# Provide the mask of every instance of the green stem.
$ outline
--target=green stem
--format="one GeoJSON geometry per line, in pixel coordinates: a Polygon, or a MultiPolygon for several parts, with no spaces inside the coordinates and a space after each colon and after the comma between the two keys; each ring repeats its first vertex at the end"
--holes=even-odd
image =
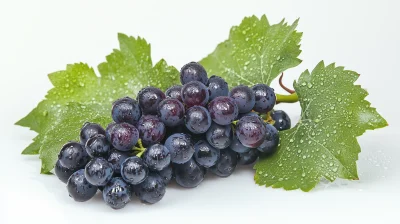
{"type": "Polygon", "coordinates": [[[144,153],[146,149],[143,145],[141,139],[139,139],[137,145],[138,143],[139,147],[134,147],[133,149],[134,151],[138,151],[139,152],[135,155],[138,157],[141,157],[143,153],[144,153]]]}
{"type": "Polygon", "coordinates": [[[298,102],[299,99],[297,93],[292,93],[294,94],[286,95],[276,94],[277,99],[277,103],[293,103],[298,102]]]}

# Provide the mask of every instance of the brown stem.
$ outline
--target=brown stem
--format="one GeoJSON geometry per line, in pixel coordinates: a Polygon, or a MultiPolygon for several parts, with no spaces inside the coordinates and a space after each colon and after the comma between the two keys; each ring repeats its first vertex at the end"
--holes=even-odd
{"type": "Polygon", "coordinates": [[[288,88],[284,85],[282,81],[284,73],[282,73],[279,79],[279,85],[286,91],[291,94],[295,93],[295,91],[288,88]]]}

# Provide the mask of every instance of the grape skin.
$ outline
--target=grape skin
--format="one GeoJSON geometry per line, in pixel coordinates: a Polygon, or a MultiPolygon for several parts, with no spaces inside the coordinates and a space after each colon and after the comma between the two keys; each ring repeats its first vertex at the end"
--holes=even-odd
{"type": "Polygon", "coordinates": [[[185,124],[188,130],[193,133],[196,134],[200,134],[204,133],[210,128],[212,121],[211,122],[211,117],[207,109],[201,106],[193,106],[186,111],[185,120],[185,124]]]}
{"type": "Polygon", "coordinates": [[[221,125],[214,123],[213,123],[209,129],[206,134],[206,139],[209,144],[214,147],[218,149],[224,149],[228,147],[231,145],[232,139],[232,126],[230,125],[221,125]]]}
{"type": "Polygon", "coordinates": [[[107,205],[114,209],[121,209],[123,208],[130,202],[132,194],[131,190],[131,186],[125,182],[122,178],[118,177],[115,177],[111,179],[111,180],[104,188],[102,193],[103,197],[103,199],[107,205]]]}
{"type": "Polygon", "coordinates": [[[191,159],[195,151],[193,146],[192,141],[189,135],[181,133],[177,133],[168,137],[165,143],[165,145],[170,152],[171,156],[171,162],[179,164],[181,164],[185,163],[191,159]]]}
{"type": "Polygon", "coordinates": [[[69,142],[63,146],[58,156],[59,161],[60,159],[60,164],[64,167],[68,169],[72,169],[83,168],[90,159],[90,158],[86,151],[82,145],[76,142],[69,142]]]}
{"type": "Polygon", "coordinates": [[[229,149],[225,149],[220,151],[220,158],[216,165],[210,168],[210,171],[216,175],[222,177],[227,177],[231,175],[234,171],[237,165],[238,161],[237,157],[237,153],[229,149]]]}
{"type": "Polygon", "coordinates": [[[142,182],[147,178],[149,172],[148,168],[141,158],[135,156],[127,158],[122,164],[121,167],[121,172],[120,172],[123,179],[128,183],[134,185],[140,184],[142,182]]]}
{"type": "Polygon", "coordinates": [[[179,125],[183,123],[184,118],[185,114],[185,110],[184,106],[179,100],[175,99],[168,99],[168,98],[162,101],[161,101],[158,107],[158,115],[160,120],[168,127],[174,127],[179,125]]]}
{"type": "Polygon", "coordinates": [[[199,185],[204,179],[205,172],[203,168],[202,168],[192,159],[191,159],[185,163],[181,164],[176,164],[173,166],[175,177],[176,183],[181,186],[185,188],[193,188],[199,185]]]}
{"type": "Polygon", "coordinates": [[[137,101],[129,97],[124,97],[113,102],[111,113],[113,119],[116,123],[120,123],[124,122],[129,123],[133,125],[135,125],[141,116],[141,111],[139,105],[137,101]]]}
{"type": "Polygon", "coordinates": [[[101,134],[97,134],[89,139],[85,145],[86,151],[90,157],[106,157],[109,155],[110,149],[110,145],[107,140],[105,136],[101,134]]]}
{"type": "Polygon", "coordinates": [[[68,180],[71,175],[79,169],[69,169],[61,165],[60,160],[57,160],[54,170],[56,175],[59,179],[61,181],[64,183],[67,183],[68,180]]]}
{"type": "Polygon", "coordinates": [[[167,167],[170,163],[171,157],[169,150],[163,145],[159,144],[155,144],[147,148],[143,156],[144,161],[147,165],[149,169],[156,171],[160,171],[167,167]]]}
{"type": "Polygon", "coordinates": [[[164,123],[160,121],[161,120],[157,117],[152,115],[146,115],[141,117],[138,123],[139,136],[142,141],[143,145],[146,147],[161,142],[164,137],[165,137],[166,129],[164,123]]]}
{"type": "Polygon", "coordinates": [[[251,148],[255,148],[261,145],[263,142],[265,138],[266,134],[266,128],[263,121],[259,117],[251,116],[243,116],[238,122],[236,126],[236,135],[239,141],[245,146],[251,148]]]}
{"type": "Polygon", "coordinates": [[[217,162],[220,156],[220,151],[209,144],[205,141],[201,140],[194,145],[195,151],[194,158],[197,163],[202,166],[206,168],[208,168],[215,165],[217,162]]]}
{"type": "Polygon", "coordinates": [[[162,170],[158,172],[157,172],[163,180],[166,186],[169,183],[173,176],[173,171],[171,165],[170,165],[166,167],[162,170]]]}
{"type": "Polygon", "coordinates": [[[112,150],[111,151],[107,161],[112,165],[114,172],[114,174],[120,174],[121,168],[121,164],[129,157],[129,153],[128,152],[124,152],[114,149],[112,150]]]}
{"type": "Polygon", "coordinates": [[[216,123],[222,125],[227,125],[232,123],[238,115],[239,112],[238,107],[236,103],[232,98],[224,96],[221,96],[217,97],[208,104],[208,109],[210,113],[212,120],[216,123]]]}
{"type": "Polygon", "coordinates": [[[89,183],[95,186],[105,186],[111,179],[113,175],[113,168],[111,164],[105,159],[101,157],[96,157],[98,158],[93,158],[85,167],[85,177],[89,183]]]}
{"type": "Polygon", "coordinates": [[[139,132],[136,127],[128,123],[117,123],[112,125],[108,133],[110,140],[111,144],[117,149],[123,151],[130,151],[136,144],[139,138],[139,132]]]}
{"type": "Polygon", "coordinates": [[[134,191],[136,195],[141,201],[145,203],[152,204],[156,203],[162,199],[165,194],[166,190],[166,186],[163,180],[157,173],[153,173],[151,172],[145,180],[141,183],[137,185],[133,186],[134,191]]]}
{"type": "Polygon", "coordinates": [[[97,134],[101,134],[105,135],[105,131],[100,125],[95,123],[85,122],[80,132],[80,141],[82,145],[85,145],[88,139],[92,137],[97,134]]]}
{"type": "Polygon", "coordinates": [[[279,134],[277,129],[273,126],[269,124],[267,124],[265,125],[266,129],[266,135],[264,140],[262,144],[256,148],[265,156],[267,156],[271,155],[276,152],[277,148],[279,144],[279,134]]]}
{"type": "Polygon", "coordinates": [[[286,130],[291,128],[291,120],[287,113],[281,110],[276,110],[271,113],[271,116],[274,121],[275,121],[274,126],[278,131],[281,131],[286,130]]]}
{"type": "Polygon", "coordinates": [[[178,101],[183,102],[182,100],[181,93],[182,85],[177,85],[173,86],[169,88],[165,91],[166,98],[170,98],[180,100],[178,101]]]}
{"type": "Polygon", "coordinates": [[[253,109],[257,112],[262,113],[266,113],[272,110],[276,102],[276,96],[274,91],[275,90],[270,87],[264,84],[257,84],[252,87],[252,89],[255,95],[255,105],[253,109]]]}
{"type": "Polygon", "coordinates": [[[218,76],[211,76],[208,81],[207,87],[208,86],[210,93],[209,101],[210,99],[210,101],[214,99],[219,96],[228,96],[229,88],[227,82],[222,78],[218,76]]]}
{"type": "Polygon", "coordinates": [[[98,188],[95,186],[89,183],[85,177],[83,169],[80,169],[72,174],[67,183],[67,189],[69,193],[69,196],[78,202],[84,202],[90,200],[96,193],[98,188]]]}
{"type": "Polygon", "coordinates": [[[206,85],[208,80],[206,71],[202,65],[196,62],[190,62],[182,67],[180,73],[180,80],[183,85],[189,82],[194,81],[198,81],[206,85]]]}
{"type": "Polygon", "coordinates": [[[235,87],[229,92],[229,96],[233,98],[238,106],[239,112],[240,113],[246,113],[250,112],[253,108],[255,104],[255,96],[252,90],[247,86],[243,85],[240,85],[235,87]]]}
{"type": "Polygon", "coordinates": [[[239,154],[238,164],[243,165],[248,165],[254,163],[257,159],[260,153],[260,151],[256,149],[250,149],[248,152],[240,153],[239,154]]]}
{"type": "Polygon", "coordinates": [[[157,109],[158,105],[162,100],[166,98],[165,94],[159,89],[154,87],[146,87],[139,91],[138,96],[139,105],[141,109],[143,115],[149,115],[147,114],[153,115],[157,115],[157,109]]]}
{"type": "Polygon", "coordinates": [[[250,148],[245,146],[240,142],[236,136],[236,134],[234,134],[233,137],[232,143],[230,144],[230,148],[234,151],[238,153],[245,153],[250,151],[252,149],[250,148]]]}
{"type": "Polygon", "coordinates": [[[209,91],[207,87],[202,83],[198,81],[192,81],[185,84],[182,88],[181,93],[182,99],[185,105],[189,108],[193,106],[199,105],[200,106],[205,106],[209,100],[209,91]]]}

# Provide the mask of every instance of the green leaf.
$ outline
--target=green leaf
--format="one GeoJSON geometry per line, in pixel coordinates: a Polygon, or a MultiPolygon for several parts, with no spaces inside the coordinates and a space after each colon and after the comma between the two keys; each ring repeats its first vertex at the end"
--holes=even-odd
{"type": "Polygon", "coordinates": [[[223,77],[232,87],[240,84],[249,85],[253,85],[261,82],[269,85],[274,78],[287,69],[294,67],[301,63],[301,60],[297,58],[301,52],[299,43],[303,34],[296,31],[298,19],[290,26],[282,20],[279,24],[270,25],[265,15],[259,19],[254,16],[245,18],[239,26],[234,26],[230,32],[229,39],[219,44],[214,51],[200,62],[207,70],[209,74],[214,74],[223,77]]]}
{"type": "Polygon", "coordinates": [[[83,63],[68,65],[65,70],[50,74],[49,78],[54,87],[49,91],[44,100],[25,117],[15,124],[27,127],[37,132],[38,136],[34,138],[34,142],[24,150],[22,154],[41,154],[42,164],[42,173],[48,173],[54,166],[58,152],[66,141],[76,139],[79,134],[79,129],[85,121],[93,121],[98,118],[105,124],[111,121],[110,114],[111,104],[114,100],[126,96],[134,97],[139,90],[146,86],[154,86],[164,90],[170,86],[179,83],[179,77],[178,72],[174,67],[168,66],[164,60],[160,60],[157,64],[153,66],[150,53],[150,46],[144,39],[129,37],[123,34],[119,34],[120,49],[107,56],[107,60],[99,65],[100,77],[96,75],[93,69],[83,63]]]}
{"type": "Polygon", "coordinates": [[[365,98],[369,94],[361,86],[353,84],[359,76],[356,72],[346,70],[342,67],[337,67],[333,64],[326,67],[322,61],[312,72],[306,71],[301,75],[298,81],[293,84],[298,95],[302,110],[301,118],[299,122],[294,128],[280,133],[281,141],[277,152],[272,157],[260,159],[255,166],[256,171],[255,180],[259,185],[263,185],[290,190],[299,188],[304,191],[309,191],[323,178],[333,182],[336,178],[353,179],[358,179],[356,163],[360,149],[356,138],[366,131],[387,126],[387,122],[381,117],[365,98]]]}

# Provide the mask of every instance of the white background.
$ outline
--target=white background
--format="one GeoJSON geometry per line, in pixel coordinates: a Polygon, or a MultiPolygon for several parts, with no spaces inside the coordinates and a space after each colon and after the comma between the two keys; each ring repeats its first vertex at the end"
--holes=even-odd
{"type": "MultiPolygon", "coordinates": [[[[204,0],[200,1],[78,1],[10,1],[0,2],[0,122],[1,154],[0,161],[0,223],[136,223],[262,223],[399,223],[400,197],[399,97],[400,33],[399,1],[346,0],[316,1],[261,0],[231,1],[204,0]],[[312,69],[322,58],[327,63],[335,62],[361,74],[358,82],[371,93],[367,98],[389,122],[389,127],[374,131],[369,131],[359,139],[362,149],[358,163],[360,181],[340,181],[333,184],[321,184],[309,193],[259,187],[253,183],[253,172],[250,167],[238,169],[231,177],[224,179],[209,177],[196,189],[186,190],[171,185],[161,203],[153,205],[142,205],[136,200],[124,209],[115,211],[106,206],[99,195],[87,203],[77,203],[70,199],[64,185],[54,176],[39,175],[40,162],[36,156],[21,156],[20,152],[30,143],[36,133],[13,125],[20,118],[27,114],[40,101],[51,86],[46,74],[63,69],[67,63],[85,62],[94,67],[105,60],[105,56],[118,47],[117,32],[144,37],[152,44],[153,63],[164,57],[169,64],[180,67],[187,62],[200,59],[213,51],[217,43],[227,39],[230,26],[239,24],[244,16],[267,14],[271,24],[285,18],[290,22],[300,17],[299,31],[304,32],[302,43],[301,65],[286,72],[285,82],[289,85],[304,69],[312,69]]],[[[299,116],[298,105],[284,106],[295,121],[299,116]]]]}

